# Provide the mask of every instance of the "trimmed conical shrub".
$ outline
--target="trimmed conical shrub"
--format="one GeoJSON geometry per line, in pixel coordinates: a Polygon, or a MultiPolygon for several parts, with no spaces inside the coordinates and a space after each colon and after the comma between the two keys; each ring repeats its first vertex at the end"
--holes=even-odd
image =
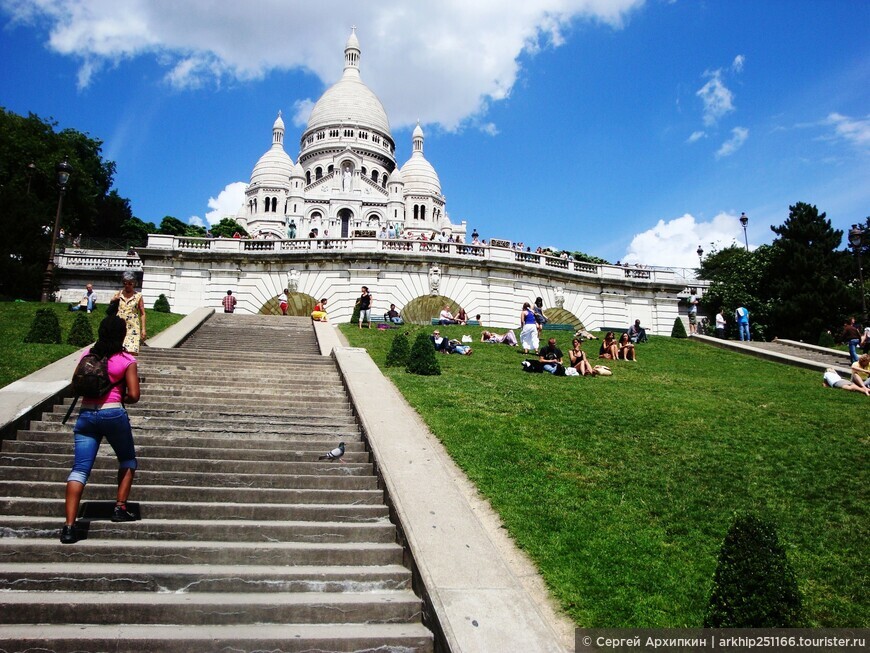
{"type": "Polygon", "coordinates": [[[686,332],[685,327],[681,318],[677,317],[675,320],[671,335],[671,337],[678,338],[687,338],[688,336],[686,332]]]}
{"type": "Polygon", "coordinates": [[[426,333],[421,331],[416,338],[409,354],[406,370],[411,373],[421,375],[440,375],[441,371],[440,366],[436,358],[436,353],[430,338],[426,333]]]}
{"type": "Polygon", "coordinates": [[[779,542],[774,524],[753,515],[743,515],[736,518],[728,531],[720,551],[708,608],[704,621],[704,628],[792,628],[801,626],[802,603],[795,576],[784,549],[779,542]]]}
{"type": "Polygon", "coordinates": [[[77,311],[70,331],[67,340],[67,344],[79,347],[83,347],[95,341],[92,327],[86,311],[77,311]]]}
{"type": "Polygon", "coordinates": [[[161,293],[158,298],[155,302],[153,308],[155,312],[167,313],[171,312],[170,306],[168,300],[165,295],[161,293]]]}
{"type": "Polygon", "coordinates": [[[32,322],[29,331],[23,342],[33,343],[61,344],[61,331],[59,321],[54,310],[47,308],[37,309],[32,322]]]}
{"type": "Polygon", "coordinates": [[[410,350],[410,345],[407,333],[401,330],[393,337],[390,348],[387,354],[385,363],[386,367],[399,367],[406,366],[409,358],[410,350]]]}
{"type": "Polygon", "coordinates": [[[358,298],[355,304],[350,321],[351,324],[358,324],[360,315],[360,304],[358,298]]]}

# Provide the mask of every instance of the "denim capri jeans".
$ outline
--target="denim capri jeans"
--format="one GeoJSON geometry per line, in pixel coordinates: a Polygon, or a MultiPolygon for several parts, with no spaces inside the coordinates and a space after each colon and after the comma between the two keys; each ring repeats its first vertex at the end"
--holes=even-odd
{"type": "Polygon", "coordinates": [[[103,436],[108,441],[117,456],[120,469],[138,469],[130,421],[125,409],[121,407],[98,410],[82,408],[74,428],[74,463],[67,480],[86,484],[94,464],[103,436]]]}

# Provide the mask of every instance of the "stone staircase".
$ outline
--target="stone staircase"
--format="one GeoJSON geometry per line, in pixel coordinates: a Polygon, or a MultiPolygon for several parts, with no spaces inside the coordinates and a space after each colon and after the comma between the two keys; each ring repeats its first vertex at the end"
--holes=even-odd
{"type": "Polygon", "coordinates": [[[140,463],[129,504],[141,512],[141,521],[116,525],[109,520],[115,493],[116,460],[104,442],[79,513],[84,539],[73,545],[61,545],[58,538],[63,512],[64,485],[72,454],[72,423],[60,424],[67,406],[58,406],[0,448],[0,650],[103,651],[433,651],[433,634],[421,623],[422,601],[411,589],[411,573],[403,564],[403,552],[333,360],[320,356],[309,319],[215,314],[177,350],[143,348],[140,358],[143,400],[129,409],[140,463]],[[342,462],[317,461],[317,457],[341,442],[348,448],[342,462]]]}

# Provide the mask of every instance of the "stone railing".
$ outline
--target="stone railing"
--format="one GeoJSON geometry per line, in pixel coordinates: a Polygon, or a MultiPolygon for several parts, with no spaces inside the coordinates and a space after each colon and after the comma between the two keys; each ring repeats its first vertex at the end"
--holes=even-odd
{"type": "Polygon", "coordinates": [[[278,253],[301,252],[348,251],[372,254],[377,252],[445,256],[460,259],[474,258],[517,265],[523,267],[563,271],[570,273],[607,279],[673,283],[681,279],[679,275],[671,268],[633,267],[597,264],[507,248],[478,245],[402,239],[354,238],[301,238],[289,240],[227,239],[184,238],[169,235],[151,234],[148,243],[148,249],[195,251],[209,250],[216,253],[238,253],[254,256],[278,253]]]}
{"type": "Polygon", "coordinates": [[[71,270],[95,270],[122,271],[129,270],[142,271],[142,263],[137,255],[128,255],[124,253],[111,253],[107,252],[100,254],[80,254],[70,253],[56,254],[54,261],[56,267],[71,270]]]}

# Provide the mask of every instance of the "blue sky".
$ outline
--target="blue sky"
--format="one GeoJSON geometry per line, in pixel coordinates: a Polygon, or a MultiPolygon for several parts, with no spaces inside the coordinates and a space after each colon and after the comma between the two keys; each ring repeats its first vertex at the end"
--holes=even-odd
{"type": "Polygon", "coordinates": [[[295,160],[309,107],[341,74],[344,46],[353,24],[361,41],[361,77],[386,105],[400,165],[411,156],[411,131],[418,118],[426,131],[425,155],[439,173],[449,216],[483,235],[583,251],[609,259],[686,267],[697,265],[695,250],[744,241],[737,216],[748,213],[750,246],[772,241],[771,225],[782,224],[795,201],[814,203],[842,230],[870,214],[870,3],[863,0],[694,0],[582,0],[397,2],[366,3],[253,0],[246,3],[154,0],[0,0],[0,105],[18,113],[33,112],[104,141],[104,157],[117,162],[116,188],[142,220],[159,222],[165,214],[202,223],[236,211],[255,162],[270,147],[272,122],[280,109],[287,123],[286,151],[295,160]]]}

